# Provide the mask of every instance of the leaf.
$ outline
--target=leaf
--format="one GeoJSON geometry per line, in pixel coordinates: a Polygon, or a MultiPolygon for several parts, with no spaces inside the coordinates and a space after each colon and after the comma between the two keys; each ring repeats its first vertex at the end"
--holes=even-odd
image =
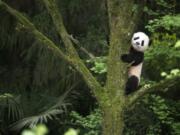
{"type": "Polygon", "coordinates": [[[57,115],[66,113],[66,109],[69,104],[68,101],[69,96],[71,89],[70,89],[67,91],[62,95],[58,98],[58,100],[55,105],[52,106],[46,110],[36,115],[28,117],[26,117],[18,121],[11,125],[11,128],[14,129],[20,129],[27,126],[33,128],[31,127],[35,127],[38,123],[45,123],[49,121],[47,120],[51,120],[55,118],[56,118],[57,115]]]}
{"type": "Polygon", "coordinates": [[[180,48],[180,40],[178,40],[175,45],[174,47],[176,48],[180,48]]]}
{"type": "Polygon", "coordinates": [[[161,75],[163,77],[167,76],[167,73],[166,72],[162,72],[161,75]]]}

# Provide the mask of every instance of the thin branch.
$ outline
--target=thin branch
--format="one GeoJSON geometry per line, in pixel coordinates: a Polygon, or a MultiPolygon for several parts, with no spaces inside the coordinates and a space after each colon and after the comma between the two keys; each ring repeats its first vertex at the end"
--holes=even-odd
{"type": "Polygon", "coordinates": [[[55,0],[43,0],[48,11],[51,16],[54,23],[56,27],[57,32],[58,32],[61,37],[63,41],[67,51],[71,59],[71,61],[76,69],[83,77],[86,82],[91,89],[93,93],[99,101],[100,102],[105,100],[99,100],[103,98],[101,95],[106,93],[103,93],[104,89],[96,79],[91,73],[80,58],[76,50],[73,45],[72,41],[70,40],[69,35],[64,25],[62,16],[57,6],[57,4],[55,0]]]}
{"type": "MultiPolygon", "coordinates": [[[[136,5],[137,5],[137,9],[134,9],[133,13],[132,11],[132,20],[131,18],[130,23],[129,28],[128,28],[130,33],[133,33],[137,26],[138,22],[140,22],[142,18],[141,17],[143,14],[143,10],[146,3],[146,1],[138,1],[136,5]]],[[[134,5],[135,7],[135,4],[134,5]]]]}
{"type": "Polygon", "coordinates": [[[128,96],[127,99],[127,103],[128,101],[127,105],[131,105],[133,104],[139,99],[143,96],[149,93],[150,93],[158,91],[166,92],[169,88],[180,82],[180,76],[174,76],[173,78],[167,79],[164,80],[151,86],[144,87],[139,90],[133,94],[128,96]]]}
{"type": "Polygon", "coordinates": [[[69,37],[75,45],[77,45],[81,51],[85,53],[89,58],[94,59],[96,57],[85,48],[80,45],[80,42],[71,35],[69,35],[69,37]]]}
{"type": "Polygon", "coordinates": [[[0,6],[2,7],[13,16],[22,24],[22,27],[30,31],[35,37],[35,38],[45,45],[46,45],[47,49],[48,48],[59,55],[62,58],[67,61],[69,61],[68,57],[60,50],[61,49],[57,47],[54,42],[53,42],[47,37],[39,31],[36,28],[26,17],[16,10],[10,7],[5,3],[1,1],[0,2],[0,6]]]}
{"type": "Polygon", "coordinates": [[[63,18],[59,10],[57,5],[56,0],[43,0],[44,3],[50,15],[51,16],[55,26],[56,26],[56,29],[58,33],[61,37],[66,48],[66,50],[70,56],[71,57],[78,59],[79,59],[78,53],[77,52],[73,45],[73,44],[69,38],[69,35],[65,27],[63,22],[63,18]]]}
{"type": "MultiPolygon", "coordinates": [[[[61,37],[67,49],[69,55],[68,56],[63,53],[50,39],[36,29],[35,27],[26,17],[16,10],[10,7],[4,2],[0,1],[0,6],[2,7],[19,21],[24,27],[25,28],[33,34],[34,34],[35,38],[41,42],[45,45],[55,53],[68,62],[73,66],[75,67],[78,72],[82,75],[87,84],[91,89],[93,93],[96,97],[100,104],[102,105],[106,99],[106,93],[102,92],[104,91],[104,89],[96,79],[90,72],[82,61],[79,57],[76,50],[75,50],[71,41],[69,38],[65,28],[61,19],[62,19],[58,14],[58,9],[55,8],[55,12],[53,9],[49,11],[53,13],[51,14],[55,21],[56,26],[61,35],[61,37]],[[57,19],[57,20],[55,19],[56,17],[57,19]]],[[[56,5],[52,0],[51,4],[52,3],[49,8],[52,8],[52,5],[56,5]]],[[[43,0],[49,3],[50,4],[47,0],[43,0]]]]}
{"type": "Polygon", "coordinates": [[[61,37],[63,41],[67,51],[71,59],[71,61],[76,69],[83,77],[86,82],[91,89],[93,93],[96,97],[99,102],[104,102],[104,97],[101,95],[103,94],[106,98],[104,91],[104,89],[92,74],[88,69],[81,59],[80,58],[76,50],[73,45],[72,41],[70,40],[69,35],[64,25],[63,20],[61,13],[58,8],[57,5],[56,0],[43,0],[48,11],[51,16],[54,23],[56,27],[56,29],[58,33],[61,37]]]}

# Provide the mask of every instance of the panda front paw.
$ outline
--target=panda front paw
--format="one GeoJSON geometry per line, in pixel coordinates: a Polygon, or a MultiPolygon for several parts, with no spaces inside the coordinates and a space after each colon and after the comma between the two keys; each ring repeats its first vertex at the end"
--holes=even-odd
{"type": "Polygon", "coordinates": [[[124,62],[126,62],[127,58],[127,54],[123,54],[122,56],[121,54],[121,60],[124,62]]]}

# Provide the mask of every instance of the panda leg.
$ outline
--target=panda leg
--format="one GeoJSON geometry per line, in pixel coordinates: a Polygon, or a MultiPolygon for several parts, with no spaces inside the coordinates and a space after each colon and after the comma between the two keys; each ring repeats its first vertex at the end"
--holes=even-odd
{"type": "Polygon", "coordinates": [[[138,86],[139,79],[135,76],[130,76],[132,77],[129,77],[127,82],[126,85],[125,94],[127,95],[131,93],[136,90],[137,90],[138,86]]]}

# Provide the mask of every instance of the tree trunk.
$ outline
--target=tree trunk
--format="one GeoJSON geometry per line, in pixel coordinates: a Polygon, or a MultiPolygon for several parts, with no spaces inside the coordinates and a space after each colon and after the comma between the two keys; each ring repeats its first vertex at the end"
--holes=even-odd
{"type": "Polygon", "coordinates": [[[111,107],[104,109],[103,117],[103,121],[102,125],[103,127],[103,135],[121,135],[123,134],[124,124],[124,108],[119,106],[114,106],[112,107],[111,107]]]}
{"type": "Polygon", "coordinates": [[[108,91],[109,95],[109,99],[110,105],[104,109],[102,109],[104,113],[103,116],[103,135],[121,135],[123,134],[124,124],[124,111],[127,103],[126,101],[126,97],[124,94],[125,85],[127,78],[127,65],[123,62],[121,61],[120,56],[125,53],[126,53],[129,47],[130,31],[131,33],[130,26],[132,12],[131,8],[132,10],[134,0],[107,0],[107,5],[109,24],[109,33],[110,31],[109,37],[110,41],[109,45],[108,66],[107,75],[106,90],[108,91]]]}

